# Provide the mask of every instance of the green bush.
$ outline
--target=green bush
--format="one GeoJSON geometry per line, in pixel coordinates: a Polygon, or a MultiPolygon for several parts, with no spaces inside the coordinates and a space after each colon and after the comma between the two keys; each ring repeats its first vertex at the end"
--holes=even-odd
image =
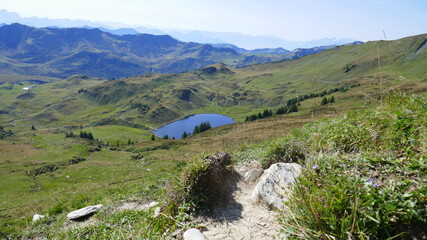
{"type": "Polygon", "coordinates": [[[269,146],[266,152],[266,157],[262,158],[260,162],[262,167],[265,169],[270,167],[273,164],[279,162],[298,162],[300,163],[305,160],[306,156],[305,155],[304,144],[299,141],[289,140],[284,142],[277,142],[269,146]]]}

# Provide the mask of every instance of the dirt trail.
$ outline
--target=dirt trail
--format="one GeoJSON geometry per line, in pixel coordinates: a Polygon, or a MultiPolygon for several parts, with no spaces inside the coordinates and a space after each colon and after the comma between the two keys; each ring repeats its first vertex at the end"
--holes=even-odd
{"type": "MultiPolygon", "coordinates": [[[[236,184],[236,190],[231,193],[227,203],[220,206],[215,209],[211,218],[205,218],[197,223],[206,227],[202,229],[203,235],[209,240],[229,239],[238,240],[276,239],[280,239],[278,238],[280,227],[277,221],[277,212],[271,211],[265,206],[259,203],[254,203],[251,199],[252,192],[256,184],[253,182],[248,183],[243,180],[242,176],[236,182],[231,184],[236,184]]],[[[244,175],[245,171],[238,171],[240,176],[244,175]]]]}

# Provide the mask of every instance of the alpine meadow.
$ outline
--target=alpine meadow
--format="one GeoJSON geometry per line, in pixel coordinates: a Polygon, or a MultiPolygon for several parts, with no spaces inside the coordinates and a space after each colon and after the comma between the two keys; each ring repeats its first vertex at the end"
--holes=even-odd
{"type": "Polygon", "coordinates": [[[13,23],[0,26],[0,239],[321,239],[426,239],[427,230],[427,33],[393,40],[370,41],[293,50],[267,49],[249,51],[225,44],[211,44],[179,41],[167,35],[135,34],[116,35],[96,28],[34,27],[13,23]],[[219,114],[232,118],[235,123],[214,127],[207,121],[197,123],[179,139],[154,135],[158,128],[193,115],[208,113],[219,114]],[[76,210],[88,211],[81,215],[76,210]]]}

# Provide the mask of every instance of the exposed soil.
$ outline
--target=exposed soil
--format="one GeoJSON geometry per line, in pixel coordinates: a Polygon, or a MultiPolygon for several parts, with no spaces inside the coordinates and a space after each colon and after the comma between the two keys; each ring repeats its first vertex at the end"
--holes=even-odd
{"type": "Polygon", "coordinates": [[[200,226],[204,226],[201,230],[204,236],[210,240],[224,239],[243,240],[268,239],[282,239],[279,235],[280,226],[277,221],[277,212],[269,210],[267,207],[260,203],[254,203],[251,198],[252,192],[256,184],[253,182],[244,182],[243,177],[248,169],[248,166],[240,166],[237,171],[240,176],[235,182],[230,182],[231,186],[235,186],[235,190],[231,192],[229,198],[222,204],[213,209],[213,214],[209,217],[200,217],[195,221],[200,226]]]}

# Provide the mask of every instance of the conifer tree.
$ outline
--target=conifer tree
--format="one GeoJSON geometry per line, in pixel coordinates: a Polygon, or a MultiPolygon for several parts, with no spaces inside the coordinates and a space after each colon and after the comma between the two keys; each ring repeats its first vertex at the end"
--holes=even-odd
{"type": "Polygon", "coordinates": [[[184,131],[181,138],[185,138],[189,136],[188,135],[186,131],[184,131]]]}
{"type": "Polygon", "coordinates": [[[323,97],[321,102],[320,105],[324,105],[328,104],[328,101],[326,97],[323,97]]]}

